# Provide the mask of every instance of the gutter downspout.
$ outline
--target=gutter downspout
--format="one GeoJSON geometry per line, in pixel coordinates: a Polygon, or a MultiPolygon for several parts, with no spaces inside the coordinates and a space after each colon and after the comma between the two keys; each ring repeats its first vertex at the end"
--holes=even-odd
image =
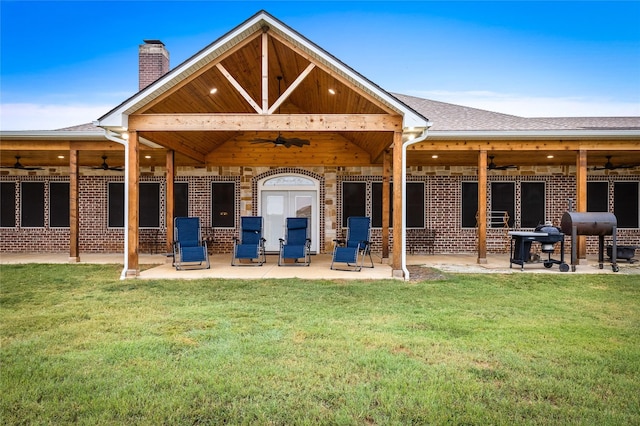
{"type": "Polygon", "coordinates": [[[401,231],[402,235],[401,254],[401,267],[403,271],[404,279],[406,281],[410,280],[410,275],[406,265],[406,151],[408,146],[424,141],[427,137],[428,130],[432,126],[429,121],[420,135],[416,138],[408,140],[402,143],[402,169],[401,178],[402,200],[402,206],[401,219],[402,227],[401,231]]]}
{"type": "MultiPolygon", "coordinates": [[[[128,237],[127,239],[129,225],[128,220],[128,215],[125,213],[124,222],[124,259],[123,261],[124,267],[121,273],[120,279],[125,281],[128,268],[128,237]]],[[[105,128],[105,137],[109,140],[123,145],[126,153],[128,149],[128,140],[117,137],[115,133],[105,128]]],[[[129,166],[128,161],[129,163],[128,155],[125,155],[125,177],[124,200],[124,205],[128,207],[129,192],[128,194],[129,166]]]]}

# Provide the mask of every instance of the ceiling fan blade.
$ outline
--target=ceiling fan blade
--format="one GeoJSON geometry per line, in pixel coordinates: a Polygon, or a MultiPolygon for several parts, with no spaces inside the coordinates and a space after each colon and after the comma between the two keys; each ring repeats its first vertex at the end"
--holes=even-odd
{"type": "Polygon", "coordinates": [[[280,138],[284,143],[286,145],[301,147],[305,145],[310,145],[310,141],[308,140],[301,139],[297,138],[282,138],[284,137],[280,138]]]}
{"type": "Polygon", "coordinates": [[[15,156],[16,160],[16,161],[13,166],[3,166],[2,168],[14,169],[19,170],[25,170],[29,171],[34,170],[44,170],[43,168],[39,167],[29,166],[25,166],[20,163],[20,156],[15,156]]]}

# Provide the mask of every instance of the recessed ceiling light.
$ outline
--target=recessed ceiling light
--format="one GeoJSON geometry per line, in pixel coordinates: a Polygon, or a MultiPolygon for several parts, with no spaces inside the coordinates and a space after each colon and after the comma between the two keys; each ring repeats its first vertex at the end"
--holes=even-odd
{"type": "Polygon", "coordinates": [[[151,159],[151,156],[149,155],[145,155],[145,157],[143,158],[147,159],[151,159]]]}
{"type": "Polygon", "coordinates": [[[334,95],[336,94],[336,91],[334,89],[330,88],[331,89],[328,89],[329,94],[334,95]]]}
{"type": "Polygon", "coordinates": [[[438,158],[438,155],[435,154],[431,156],[431,158],[436,159],[438,158]]]}
{"type": "Polygon", "coordinates": [[[60,155],[56,158],[60,159],[64,159],[66,157],[64,155],[60,155]]]}
{"type": "Polygon", "coordinates": [[[547,158],[550,159],[554,158],[554,155],[547,155],[547,158]]]}
{"type": "Polygon", "coordinates": [[[215,94],[217,92],[217,88],[213,87],[215,88],[213,88],[210,90],[210,94],[215,94]]]}

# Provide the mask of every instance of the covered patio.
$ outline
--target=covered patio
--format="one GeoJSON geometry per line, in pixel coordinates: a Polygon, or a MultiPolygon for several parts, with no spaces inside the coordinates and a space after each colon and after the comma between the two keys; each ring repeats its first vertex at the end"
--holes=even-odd
{"type": "MultiPolygon", "coordinates": [[[[311,266],[277,266],[277,255],[267,255],[267,261],[262,267],[231,267],[229,254],[215,254],[210,256],[211,269],[177,270],[172,266],[170,259],[161,254],[141,254],[139,259],[141,267],[138,279],[268,279],[341,280],[400,280],[404,278],[392,277],[390,264],[380,263],[380,256],[374,254],[375,268],[364,268],[359,272],[330,270],[331,255],[327,254],[312,255],[311,266]]],[[[412,282],[437,278],[443,273],[544,274],[559,274],[568,276],[575,274],[614,274],[606,261],[603,269],[599,269],[598,259],[596,255],[589,255],[578,264],[575,272],[560,273],[557,266],[545,268],[542,262],[527,264],[522,271],[517,264],[510,268],[508,254],[488,254],[486,263],[478,265],[476,252],[467,254],[431,255],[408,255],[406,260],[412,282]]],[[[66,253],[1,253],[0,260],[1,265],[38,263],[65,264],[69,263],[66,253]]],[[[80,264],[122,264],[122,254],[84,254],[80,264]]],[[[619,274],[631,275],[630,279],[640,279],[640,262],[630,263],[619,261],[619,274]]]]}

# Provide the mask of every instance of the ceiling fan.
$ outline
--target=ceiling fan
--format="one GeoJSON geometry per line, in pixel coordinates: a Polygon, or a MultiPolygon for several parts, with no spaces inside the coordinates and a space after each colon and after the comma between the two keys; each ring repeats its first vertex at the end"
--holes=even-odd
{"type": "Polygon", "coordinates": [[[259,138],[253,140],[252,143],[256,144],[257,143],[272,143],[275,145],[281,145],[287,148],[294,146],[301,147],[305,145],[310,145],[310,141],[308,140],[296,138],[287,138],[283,137],[279,132],[278,135],[275,139],[259,138]]]}
{"type": "MultiPolygon", "coordinates": [[[[305,139],[295,138],[287,138],[282,136],[280,132],[278,132],[278,136],[274,139],[262,138],[257,138],[252,141],[253,144],[260,143],[272,143],[277,146],[280,145],[289,148],[293,146],[300,147],[306,145],[310,145],[310,141],[305,139]]],[[[278,82],[278,98],[281,94],[281,82],[283,78],[281,75],[277,76],[278,82]]],[[[278,113],[280,113],[280,109],[278,107],[278,113]]]]}
{"type": "Polygon", "coordinates": [[[16,163],[12,166],[3,166],[2,168],[16,169],[21,170],[43,170],[43,168],[39,167],[29,167],[22,165],[19,161],[21,157],[19,156],[15,156],[16,160],[16,163]]]}
{"type": "Polygon", "coordinates": [[[489,156],[490,162],[488,165],[487,169],[490,170],[501,170],[514,169],[518,167],[515,165],[505,165],[499,166],[494,163],[494,156],[489,156]]]}
{"type": "Polygon", "coordinates": [[[611,161],[612,156],[606,156],[607,160],[607,162],[601,167],[594,167],[590,169],[593,170],[609,170],[622,169],[638,167],[640,165],[636,164],[624,164],[614,165],[611,161]]]}
{"type": "Polygon", "coordinates": [[[104,155],[101,157],[103,160],[103,162],[100,166],[94,167],[91,169],[102,170],[123,171],[124,169],[120,166],[109,166],[107,162],[106,163],[107,157],[108,156],[104,155]]]}

